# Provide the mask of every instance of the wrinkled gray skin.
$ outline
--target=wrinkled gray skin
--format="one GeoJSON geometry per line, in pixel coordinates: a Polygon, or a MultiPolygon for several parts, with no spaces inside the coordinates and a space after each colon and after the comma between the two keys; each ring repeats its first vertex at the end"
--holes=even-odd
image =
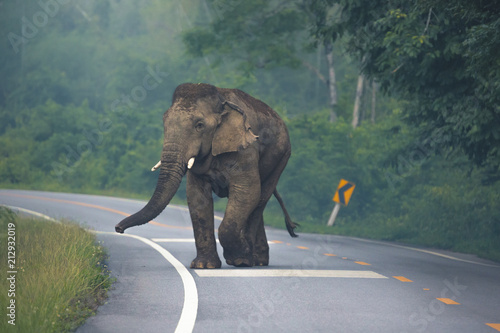
{"type": "Polygon", "coordinates": [[[287,227],[293,237],[295,225],[291,222],[281,199],[276,191],[278,180],[291,154],[291,148],[287,129],[277,113],[264,103],[239,90],[218,88],[207,84],[192,84],[186,83],[177,87],[174,93],[171,107],[164,113],[164,139],[160,172],[155,191],[147,205],[140,211],[117,224],[114,229],[121,234],[130,227],[147,223],[160,214],[168,204],[176,192],[183,176],[187,173],[187,199],[195,236],[197,256],[191,263],[191,268],[220,268],[221,264],[216,248],[212,191],[220,197],[228,197],[226,212],[217,235],[224,250],[224,257],[229,265],[240,266],[269,265],[269,248],[264,230],[263,211],[273,192],[284,210],[287,227]],[[194,166],[188,170],[188,160],[195,158],[194,166]]]}

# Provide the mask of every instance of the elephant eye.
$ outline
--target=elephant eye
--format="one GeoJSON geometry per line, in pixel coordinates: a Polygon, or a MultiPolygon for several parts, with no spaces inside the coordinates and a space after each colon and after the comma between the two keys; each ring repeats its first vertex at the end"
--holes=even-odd
{"type": "Polygon", "coordinates": [[[201,122],[197,122],[195,126],[195,128],[197,131],[201,131],[205,128],[205,124],[204,123],[200,121],[201,122]]]}

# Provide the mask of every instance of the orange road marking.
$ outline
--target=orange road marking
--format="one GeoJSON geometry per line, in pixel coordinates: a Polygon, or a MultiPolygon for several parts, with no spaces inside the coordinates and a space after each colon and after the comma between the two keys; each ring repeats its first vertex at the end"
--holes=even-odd
{"type": "Polygon", "coordinates": [[[355,263],[362,265],[372,265],[370,264],[365,262],[359,261],[355,261],[355,263]]]}
{"type": "Polygon", "coordinates": [[[423,288],[424,291],[429,291],[431,289],[427,288],[423,288]]]}
{"type": "Polygon", "coordinates": [[[307,247],[301,246],[297,246],[297,248],[305,250],[309,250],[309,248],[307,247]]]}
{"type": "Polygon", "coordinates": [[[459,305],[460,303],[454,301],[454,300],[447,298],[438,298],[436,299],[446,304],[451,305],[459,305]]]}
{"type": "Polygon", "coordinates": [[[280,244],[285,243],[283,241],[275,240],[270,241],[273,243],[280,244]]]}
{"type": "Polygon", "coordinates": [[[402,276],[394,276],[392,277],[402,282],[413,282],[413,281],[409,279],[402,276]]]}
{"type": "Polygon", "coordinates": [[[342,257],[342,259],[346,260],[348,258],[346,257],[342,257]]]}
{"type": "Polygon", "coordinates": [[[487,325],[498,331],[500,331],[500,323],[488,323],[485,325],[487,325]]]}
{"type": "Polygon", "coordinates": [[[323,253],[323,255],[328,256],[332,256],[330,257],[338,256],[335,254],[327,253],[323,253]]]}
{"type": "MultiPolygon", "coordinates": [[[[117,210],[97,205],[84,203],[80,202],[60,199],[47,198],[43,197],[27,195],[13,194],[0,194],[1,195],[11,196],[24,198],[41,200],[55,202],[64,203],[81,206],[102,210],[118,214],[127,217],[131,215],[127,213],[117,210]]],[[[192,230],[192,227],[175,226],[164,224],[154,221],[150,221],[149,223],[157,226],[168,228],[192,230]]]]}

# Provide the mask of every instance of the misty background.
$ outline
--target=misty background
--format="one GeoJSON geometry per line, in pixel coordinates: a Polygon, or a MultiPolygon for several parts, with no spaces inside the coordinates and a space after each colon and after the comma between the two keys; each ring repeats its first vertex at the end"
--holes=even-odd
{"type": "MultiPolygon", "coordinates": [[[[292,143],[292,156],[278,186],[293,219],[301,225],[299,232],[333,233],[406,242],[476,254],[500,261],[500,64],[499,9],[493,0],[474,5],[464,0],[448,6],[434,0],[410,4],[406,2],[327,0],[262,1],[222,0],[147,1],[117,0],[86,1],[56,0],[28,1],[0,1],[0,187],[150,198],[158,176],[149,170],[160,158],[163,136],[162,115],[170,105],[174,88],[183,82],[203,82],[226,88],[239,88],[273,107],[287,123],[292,143]],[[349,206],[342,208],[333,229],[325,226],[334,204],[332,198],[341,178],[357,184],[349,206]]],[[[285,227],[276,202],[271,202],[266,212],[266,224],[285,227]]],[[[182,186],[177,195],[178,203],[185,199],[185,190],[182,186]]]]}

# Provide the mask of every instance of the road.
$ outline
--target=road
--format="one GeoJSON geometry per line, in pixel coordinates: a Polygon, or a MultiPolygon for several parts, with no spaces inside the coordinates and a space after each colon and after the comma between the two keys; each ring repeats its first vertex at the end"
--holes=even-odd
{"type": "MultiPolygon", "coordinates": [[[[117,280],[106,304],[100,307],[96,316],[90,319],[76,332],[328,332],[500,332],[500,265],[468,255],[405,246],[398,244],[337,236],[302,234],[297,238],[291,239],[286,231],[267,228],[267,235],[271,246],[269,267],[236,268],[224,264],[220,270],[194,270],[187,268],[196,255],[189,215],[185,207],[170,206],[153,222],[143,226],[128,229],[124,235],[114,234],[114,225],[127,215],[134,213],[144,206],[145,202],[108,197],[57,193],[10,190],[0,190],[0,204],[23,208],[58,219],[74,220],[98,232],[97,237],[109,251],[108,267],[117,280]]],[[[219,246],[219,254],[222,259],[222,250],[219,246]]]]}

